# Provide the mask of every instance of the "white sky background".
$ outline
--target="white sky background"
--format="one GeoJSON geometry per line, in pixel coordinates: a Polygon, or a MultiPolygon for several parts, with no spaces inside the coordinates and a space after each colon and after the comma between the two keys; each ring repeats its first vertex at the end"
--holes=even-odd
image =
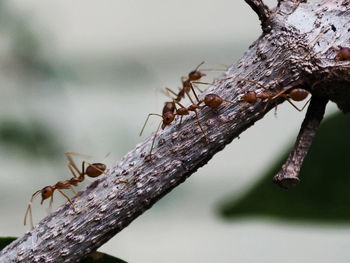
{"type": "MultiPolygon", "coordinates": [[[[52,122],[53,116],[66,119],[69,129],[70,147],[85,153],[103,156],[111,150],[110,142],[104,139],[113,134],[121,141],[129,143],[118,152],[116,160],[141,140],[137,135],[147,113],[160,110],[164,97],[155,95],[157,90],[165,86],[176,87],[180,77],[201,61],[206,59],[220,63],[230,63],[239,58],[248,47],[260,34],[260,23],[255,14],[243,0],[202,1],[198,0],[117,1],[57,0],[44,1],[32,0],[12,0],[10,5],[29,18],[37,33],[50,44],[43,48],[48,53],[82,67],[84,60],[114,57],[138,61],[156,77],[138,89],[137,75],[121,88],[118,83],[101,84],[100,91],[85,90],[76,83],[64,83],[64,90],[69,98],[69,108],[66,103],[59,111],[42,111],[41,107],[48,109],[54,104],[58,110],[61,102],[50,101],[31,106],[33,112],[40,112],[40,118],[52,122]],[[99,129],[95,127],[104,127],[111,122],[122,124],[117,130],[99,129]],[[103,105],[94,105],[96,101],[103,101],[103,105]],[[117,90],[107,89],[116,84],[117,90]]],[[[225,223],[216,217],[214,209],[219,200],[233,192],[242,193],[273,162],[285,145],[294,140],[304,114],[300,114],[287,105],[281,105],[277,120],[272,113],[243,134],[240,140],[235,140],[185,183],[105,245],[101,250],[131,262],[280,262],[348,262],[349,229],[315,226],[314,228],[259,220],[241,220],[234,223],[225,223]],[[289,246],[293,247],[291,255],[289,246]]],[[[3,218],[6,227],[0,227],[0,235],[20,235],[26,230],[20,226],[26,203],[33,190],[39,189],[49,182],[54,183],[55,179],[36,180],[28,178],[22,185],[23,196],[14,200],[15,204],[3,218]]],[[[6,165],[10,185],[15,186],[26,171],[27,163],[23,162],[18,166],[19,174],[13,174],[10,165],[6,165]]],[[[55,170],[42,164],[37,173],[48,176],[55,170]]],[[[37,222],[44,213],[38,205],[35,212],[37,222]]],[[[18,162],[4,158],[1,163],[12,164],[18,162]]],[[[91,76],[96,76],[95,67],[90,68],[91,76]]],[[[88,83],[84,86],[96,86],[96,82],[88,83]]],[[[151,126],[147,132],[153,131],[151,126]]]]}

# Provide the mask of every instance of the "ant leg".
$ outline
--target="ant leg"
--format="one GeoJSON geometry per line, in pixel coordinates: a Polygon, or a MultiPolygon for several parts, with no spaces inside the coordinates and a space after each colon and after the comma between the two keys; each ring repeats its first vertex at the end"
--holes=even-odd
{"type": "Polygon", "coordinates": [[[150,156],[152,153],[152,152],[154,145],[157,134],[161,126],[162,122],[159,123],[161,124],[159,124],[155,134],[153,138],[151,147],[150,152],[150,156]]]}
{"type": "Polygon", "coordinates": [[[123,179],[118,179],[119,182],[124,183],[128,183],[130,181],[123,179]]]}
{"type": "Polygon", "coordinates": [[[192,83],[196,84],[200,84],[209,85],[215,86],[213,85],[215,84],[206,82],[195,81],[191,81],[191,85],[192,83]]]}
{"type": "Polygon", "coordinates": [[[264,89],[264,90],[268,90],[268,88],[267,88],[261,84],[255,81],[254,81],[247,79],[241,79],[241,81],[249,82],[258,86],[264,89]]]}
{"type": "MultiPolygon", "coordinates": [[[[197,89],[201,92],[203,92],[200,88],[199,90],[199,86],[198,88],[197,85],[192,85],[195,84],[202,84],[211,86],[215,86],[214,83],[210,83],[197,81],[191,81],[191,86],[196,88],[197,89]]],[[[194,93],[193,89],[192,90],[194,93]]]]}
{"type": "Polygon", "coordinates": [[[71,166],[79,175],[80,177],[84,172],[84,170],[80,171],[79,170],[76,165],[72,157],[72,155],[77,155],[87,158],[91,158],[91,156],[78,153],[72,152],[66,152],[65,155],[68,160],[68,164],[69,162],[71,166]]]}
{"type": "MultiPolygon", "coordinates": [[[[172,90],[171,89],[166,87],[165,89],[168,96],[169,94],[170,93],[176,97],[177,97],[177,93],[172,90]]],[[[171,98],[170,95],[169,97],[171,98]]]]}
{"type": "MultiPolygon", "coordinates": [[[[181,106],[180,102],[179,102],[174,99],[173,100],[173,101],[175,104],[174,103],[175,111],[177,111],[176,103],[179,103],[181,106]]],[[[180,116],[179,129],[182,123],[183,116],[181,114],[180,116]]],[[[175,119],[176,117],[178,115],[175,115],[175,119]]],[[[181,107],[183,107],[182,105],[181,107]]],[[[191,101],[191,98],[190,99],[191,101]]]]}
{"type": "Polygon", "coordinates": [[[197,123],[201,130],[206,140],[207,144],[210,142],[210,141],[206,134],[205,133],[203,128],[201,124],[200,123],[200,122],[197,111],[196,110],[194,111],[197,119],[197,123]]]}
{"type": "Polygon", "coordinates": [[[304,110],[304,108],[308,105],[309,101],[310,103],[311,97],[303,106],[302,108],[298,108],[292,101],[289,100],[291,99],[286,99],[296,110],[300,112],[304,110]]]}
{"type": "Polygon", "coordinates": [[[222,99],[223,101],[234,105],[235,104],[237,104],[233,102],[225,99],[222,99]]]}
{"type": "Polygon", "coordinates": [[[193,87],[197,89],[198,91],[202,93],[204,91],[200,89],[197,85],[193,85],[193,87]]]}
{"type": "Polygon", "coordinates": [[[277,113],[278,105],[276,105],[274,109],[275,109],[274,111],[274,115],[276,119],[277,117],[277,113]]]}
{"type": "Polygon", "coordinates": [[[72,206],[74,212],[76,212],[76,210],[72,201],[71,198],[62,191],[59,189],[57,189],[69,202],[72,206]]]}
{"type": "Polygon", "coordinates": [[[76,178],[80,176],[81,176],[81,175],[80,171],[78,172],[79,176],[76,175],[76,172],[73,165],[69,162],[66,163],[68,164],[66,164],[72,174],[74,178],[76,178]]]}
{"type": "Polygon", "coordinates": [[[192,82],[191,83],[190,87],[191,85],[191,89],[197,101],[197,105],[199,105],[201,102],[198,97],[193,87],[192,82]]]}
{"type": "MultiPolygon", "coordinates": [[[[173,102],[175,103],[176,106],[176,104],[180,106],[180,108],[187,108],[178,101],[174,99],[173,98],[173,102]]],[[[192,102],[192,101],[190,98],[191,102],[192,102]]]]}
{"type": "Polygon", "coordinates": [[[183,116],[181,114],[180,118],[179,127],[179,129],[182,123],[183,116]]]}
{"type": "Polygon", "coordinates": [[[190,95],[189,91],[185,91],[186,94],[192,104],[195,104],[193,100],[190,95]]]}
{"type": "Polygon", "coordinates": [[[27,210],[26,210],[24,218],[24,225],[26,225],[27,217],[29,214],[30,225],[31,223],[31,229],[35,228],[34,227],[33,224],[32,211],[31,206],[32,208],[32,203],[35,197],[40,193],[41,193],[41,190],[39,190],[37,191],[33,194],[31,199],[29,203],[28,204],[27,210]]]}
{"type": "Polygon", "coordinates": [[[266,111],[268,107],[270,102],[271,102],[269,99],[266,103],[265,108],[264,106],[263,112],[267,112],[266,111]]]}
{"type": "Polygon", "coordinates": [[[288,89],[285,89],[279,92],[274,96],[270,99],[273,100],[285,93],[288,89]]]}
{"type": "Polygon", "coordinates": [[[53,195],[51,195],[49,206],[49,209],[50,213],[51,213],[53,201],[53,195]]]}
{"type": "Polygon", "coordinates": [[[86,161],[84,161],[82,162],[87,164],[87,165],[92,167],[96,170],[108,176],[110,176],[110,174],[109,174],[104,171],[100,169],[94,165],[86,161]]]}
{"type": "Polygon", "coordinates": [[[158,116],[162,118],[162,115],[154,113],[152,113],[148,114],[148,117],[147,117],[145,122],[143,126],[139,135],[140,136],[141,136],[148,121],[149,117],[153,115],[158,116]]]}
{"type": "Polygon", "coordinates": [[[228,69],[224,68],[226,69],[202,69],[201,72],[224,72],[228,69]]]}
{"type": "Polygon", "coordinates": [[[74,195],[77,195],[77,193],[74,188],[73,186],[69,185],[70,190],[71,190],[74,195]]]}

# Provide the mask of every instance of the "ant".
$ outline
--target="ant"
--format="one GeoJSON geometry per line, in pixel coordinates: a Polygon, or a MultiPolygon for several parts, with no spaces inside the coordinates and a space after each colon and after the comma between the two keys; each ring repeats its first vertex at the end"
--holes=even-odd
{"type": "Polygon", "coordinates": [[[191,90],[194,87],[201,92],[202,92],[197,86],[193,85],[193,83],[202,84],[210,84],[208,83],[195,82],[198,81],[203,77],[207,75],[204,72],[208,71],[213,72],[226,70],[228,66],[227,65],[210,62],[206,61],[203,61],[197,65],[195,69],[190,72],[189,72],[187,76],[181,78],[182,86],[182,87],[177,94],[171,90],[167,88],[166,89],[166,90],[174,95],[175,95],[175,100],[179,102],[185,97],[185,94],[188,94],[191,90]],[[213,64],[225,67],[225,69],[205,69],[199,70],[202,65],[204,65],[205,64],[213,64]]]}
{"type": "MultiPolygon", "coordinates": [[[[196,117],[197,119],[197,123],[199,126],[207,141],[208,142],[209,141],[205,134],[202,126],[200,123],[198,116],[197,109],[198,109],[202,108],[197,104],[195,104],[187,92],[187,94],[192,103],[189,107],[186,107],[181,104],[177,99],[173,99],[172,102],[166,102],[163,108],[162,115],[155,113],[150,113],[146,119],[144,124],[139,135],[141,136],[145,128],[150,116],[158,116],[162,118],[162,120],[159,124],[153,139],[150,151],[150,155],[151,155],[154,145],[157,134],[160,128],[164,129],[165,127],[169,125],[174,121],[176,116],[180,116],[182,122],[182,117],[186,115],[189,115],[191,111],[195,112],[196,117]],[[177,104],[179,107],[178,109],[176,106],[177,104]]],[[[168,89],[166,89],[174,94],[175,94],[172,90],[168,89]]]]}
{"type": "MultiPolygon", "coordinates": [[[[153,139],[150,151],[150,155],[151,155],[154,145],[155,140],[160,127],[163,129],[174,121],[176,116],[181,116],[180,124],[183,116],[188,115],[193,111],[196,117],[198,126],[200,127],[201,131],[206,139],[207,144],[209,142],[209,138],[207,137],[201,124],[199,119],[197,110],[205,107],[209,107],[213,109],[218,108],[224,101],[231,104],[235,104],[232,101],[226,100],[215,94],[207,94],[203,100],[199,100],[199,98],[191,85],[191,89],[198,103],[195,103],[189,94],[190,93],[186,93],[192,104],[187,107],[183,106],[176,98],[173,100],[172,104],[168,104],[172,102],[166,102],[163,111],[162,115],[154,113],[150,113],[147,118],[141,130],[140,135],[141,136],[148,121],[149,117],[153,115],[161,117],[162,119],[157,129],[153,139]],[[175,109],[174,111],[165,109],[171,108],[170,105],[173,105],[175,109]],[[177,104],[180,108],[175,108],[177,104]],[[200,104],[204,103],[204,105],[200,104]]],[[[175,94],[171,89],[167,89],[174,94],[175,94]]]]}
{"type": "Polygon", "coordinates": [[[264,89],[265,91],[266,92],[258,93],[251,91],[246,93],[242,96],[242,100],[249,103],[253,103],[257,102],[258,99],[265,100],[273,100],[279,97],[281,97],[288,101],[297,111],[301,112],[306,106],[309,103],[310,99],[304,104],[302,108],[298,108],[291,100],[296,101],[301,101],[305,99],[309,94],[307,90],[300,88],[289,89],[283,90],[277,93],[269,91],[266,87],[257,82],[251,80],[245,79],[240,79],[243,81],[249,82],[254,84],[264,89]]]}
{"type": "Polygon", "coordinates": [[[348,47],[343,47],[339,46],[340,49],[339,50],[335,58],[336,61],[350,61],[350,48],[348,47]]]}
{"type": "MultiPolygon", "coordinates": [[[[74,206],[70,197],[63,192],[64,189],[70,189],[76,196],[76,192],[72,186],[77,186],[80,182],[84,181],[85,175],[94,178],[99,176],[104,173],[105,175],[106,165],[102,163],[95,163],[91,164],[85,161],[82,162],[82,166],[81,170],[78,169],[75,163],[72,158],[72,155],[77,154],[72,152],[66,152],[65,155],[68,161],[67,166],[72,174],[74,176],[68,180],[60,181],[55,184],[51,186],[46,186],[40,190],[36,191],[32,196],[27,208],[24,219],[24,225],[26,225],[28,214],[30,220],[31,226],[33,229],[32,208],[31,209],[34,198],[41,193],[41,204],[43,204],[44,200],[50,198],[50,202],[49,207],[51,208],[53,201],[53,196],[56,189],[69,201],[75,211],[74,206]],[[84,165],[88,165],[86,169],[84,165]]],[[[122,182],[128,182],[125,180],[119,180],[122,182]]]]}

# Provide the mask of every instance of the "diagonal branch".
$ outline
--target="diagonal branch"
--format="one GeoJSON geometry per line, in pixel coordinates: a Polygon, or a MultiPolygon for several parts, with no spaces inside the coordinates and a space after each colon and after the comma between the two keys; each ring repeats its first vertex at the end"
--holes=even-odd
{"type": "MultiPolygon", "coordinates": [[[[241,98],[249,92],[261,95],[263,86],[272,94],[291,89],[312,87],[310,91],[313,95],[334,101],[345,112],[350,112],[350,62],[334,62],[335,55],[328,45],[348,46],[350,35],[348,28],[349,14],[345,4],[347,0],[324,1],[327,8],[320,3],[300,5],[294,10],[292,19],[288,13],[277,10],[273,17],[272,30],[253,43],[240,60],[234,63],[227,72],[202,94],[199,99],[203,99],[206,94],[213,93],[235,104],[225,102],[215,111],[205,108],[198,111],[199,121],[211,143],[207,143],[194,115],[184,117],[181,126],[178,122],[161,131],[155,141],[152,159],[148,154],[152,145],[153,137],[148,138],[128,153],[107,172],[112,176],[103,176],[90,185],[73,199],[74,209],[67,203],[37,224],[33,229],[13,242],[0,252],[0,262],[42,262],[49,263],[78,262],[87,255],[94,251],[127,226],[167,193],[183,182],[199,168],[205,165],[213,156],[244,131],[266,115],[267,111],[284,100],[278,97],[270,103],[269,96],[250,104],[241,98]],[[329,21],[336,25],[337,31],[322,35],[322,43],[318,45],[310,45],[314,39],[318,39],[322,32],[321,28],[329,26],[329,21]],[[254,85],[241,79],[248,79],[261,85],[254,85]],[[334,71],[335,66],[341,66],[341,71],[334,71]],[[325,61],[319,54],[327,54],[325,61]],[[308,17],[301,23],[299,17],[308,17]],[[120,179],[125,179],[129,183],[121,183],[120,179]],[[332,83],[332,89],[328,88],[327,84],[332,83]],[[329,53],[319,52],[329,49],[329,53]],[[311,85],[317,81],[319,85],[311,85]],[[304,33],[306,27],[308,34],[304,33]]],[[[316,96],[309,108],[317,108],[316,96]]],[[[320,111],[325,109],[319,103],[320,111]]]]}
{"type": "Polygon", "coordinates": [[[264,4],[262,0],[245,0],[245,1],[257,14],[261,22],[261,24],[263,32],[267,33],[268,32],[271,30],[271,26],[269,25],[270,21],[271,12],[268,7],[264,4]]]}
{"type": "Polygon", "coordinates": [[[289,156],[281,170],[273,179],[274,182],[283,188],[289,189],[297,185],[300,181],[299,174],[303,161],[307,154],[312,143],[314,136],[315,136],[321,121],[323,118],[328,99],[319,97],[313,96],[310,103],[309,107],[304,120],[292,151],[289,156]]]}

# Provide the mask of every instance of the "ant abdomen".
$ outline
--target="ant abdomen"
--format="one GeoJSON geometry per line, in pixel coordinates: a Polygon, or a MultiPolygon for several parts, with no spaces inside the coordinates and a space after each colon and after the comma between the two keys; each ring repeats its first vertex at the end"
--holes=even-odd
{"type": "Polygon", "coordinates": [[[350,48],[346,47],[340,47],[340,49],[337,54],[335,58],[336,61],[349,61],[350,59],[350,48]]]}
{"type": "Polygon", "coordinates": [[[211,108],[216,108],[220,106],[223,102],[224,100],[222,98],[215,94],[207,94],[204,99],[204,101],[205,105],[211,108]]]}
{"type": "Polygon", "coordinates": [[[257,100],[257,96],[255,92],[248,92],[242,96],[242,99],[246,102],[251,103],[255,103],[257,100]]]}
{"type": "Polygon", "coordinates": [[[97,177],[103,173],[106,169],[106,165],[101,163],[93,163],[93,164],[88,166],[86,169],[86,175],[90,177],[97,177]]]}
{"type": "Polygon", "coordinates": [[[309,92],[304,89],[298,88],[291,90],[289,93],[290,98],[295,101],[301,101],[303,100],[308,96],[309,92]]]}

